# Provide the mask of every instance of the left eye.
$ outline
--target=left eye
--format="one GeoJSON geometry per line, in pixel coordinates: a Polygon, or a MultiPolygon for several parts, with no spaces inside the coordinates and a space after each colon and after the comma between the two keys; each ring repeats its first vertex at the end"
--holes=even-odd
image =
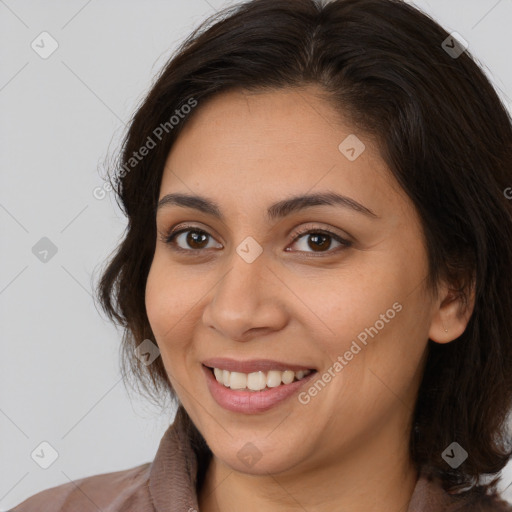
{"type": "Polygon", "coordinates": [[[293,240],[295,242],[300,241],[301,237],[305,239],[308,248],[312,248],[314,252],[336,252],[332,251],[322,250],[326,248],[329,250],[333,242],[328,239],[334,239],[339,245],[337,249],[350,247],[351,243],[350,241],[344,239],[338,235],[329,231],[323,230],[310,230],[303,233],[299,233],[293,240]]]}
{"type": "MultiPolygon", "coordinates": [[[[197,252],[209,247],[205,243],[210,238],[213,240],[212,236],[204,230],[191,227],[187,227],[173,232],[162,238],[163,242],[167,244],[174,250],[184,252],[197,252]],[[181,247],[176,243],[180,240],[187,245],[189,249],[181,247]]],[[[310,242],[306,241],[307,248],[312,249],[312,252],[329,253],[334,252],[337,250],[350,247],[352,243],[336,234],[326,230],[320,230],[316,229],[298,233],[293,240],[293,243],[300,242],[308,237],[310,242]],[[332,239],[339,244],[338,249],[330,250],[332,243],[332,239]]],[[[309,252],[306,249],[299,252],[309,252]]],[[[288,248],[286,252],[290,252],[288,248]]],[[[221,249],[223,247],[219,244],[221,249]]]]}

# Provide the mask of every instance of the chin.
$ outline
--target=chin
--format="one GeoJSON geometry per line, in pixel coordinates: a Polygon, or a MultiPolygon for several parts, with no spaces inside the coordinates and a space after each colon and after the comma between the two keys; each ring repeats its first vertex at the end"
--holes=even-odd
{"type": "MultiPolygon", "coordinates": [[[[297,465],[300,461],[301,456],[291,444],[277,438],[273,440],[263,438],[259,439],[253,435],[249,440],[240,440],[236,442],[231,442],[228,446],[216,448],[215,445],[211,446],[212,450],[216,457],[233,470],[242,473],[254,475],[261,475],[276,474],[285,472],[297,465]]],[[[298,444],[303,446],[303,442],[298,444]]]]}

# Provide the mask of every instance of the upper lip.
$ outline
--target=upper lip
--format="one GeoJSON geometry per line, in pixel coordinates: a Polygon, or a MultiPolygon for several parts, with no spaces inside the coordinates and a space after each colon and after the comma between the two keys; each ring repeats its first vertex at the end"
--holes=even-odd
{"type": "Polygon", "coordinates": [[[272,370],[282,371],[289,370],[296,371],[313,369],[313,367],[296,364],[266,359],[256,359],[241,361],[228,358],[212,358],[202,361],[202,364],[207,367],[243,373],[248,373],[260,371],[266,372],[272,370]]]}

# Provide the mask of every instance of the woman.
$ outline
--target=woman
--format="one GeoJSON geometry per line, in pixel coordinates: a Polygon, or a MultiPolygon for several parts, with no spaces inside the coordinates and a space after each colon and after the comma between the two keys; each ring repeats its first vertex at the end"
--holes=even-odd
{"type": "Polygon", "coordinates": [[[165,434],[153,462],[123,471],[93,476],[38,493],[13,510],[194,511],[205,512],[307,510],[401,511],[512,510],[495,492],[500,472],[512,455],[506,420],[512,405],[512,130],[510,117],[486,78],[458,39],[413,7],[396,0],[337,0],[324,4],[310,0],[254,0],[226,10],[190,37],[166,66],[130,125],[114,185],[130,223],[125,237],[103,275],[97,292],[104,310],[125,328],[123,343],[128,366],[152,396],[173,395],[179,407],[175,421],[165,434]]]}

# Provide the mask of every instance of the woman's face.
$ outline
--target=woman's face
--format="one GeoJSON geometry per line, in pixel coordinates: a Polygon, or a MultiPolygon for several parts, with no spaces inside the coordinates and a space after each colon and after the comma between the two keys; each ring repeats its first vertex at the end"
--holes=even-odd
{"type": "Polygon", "coordinates": [[[408,428],[421,376],[422,363],[436,305],[426,291],[427,259],[418,217],[412,204],[392,177],[371,139],[342,122],[331,107],[310,88],[259,93],[227,92],[197,107],[168,156],[161,185],[160,200],[171,193],[197,197],[215,204],[221,218],[190,200],[187,207],[168,199],[157,211],[158,238],[146,288],[147,312],[169,379],[180,400],[217,458],[234,470],[257,474],[318,467],[363,452],[380,459],[407,453],[408,428]],[[313,205],[301,200],[284,207],[274,206],[298,196],[337,194],[350,200],[313,205]],[[267,386],[263,391],[232,389],[218,382],[204,364],[224,370],[240,370],[233,375],[216,370],[220,378],[234,388],[267,386]],[[172,228],[187,229],[167,244],[162,240],[172,228]],[[295,381],[303,375],[290,372],[300,368],[317,371],[295,381]]]}

